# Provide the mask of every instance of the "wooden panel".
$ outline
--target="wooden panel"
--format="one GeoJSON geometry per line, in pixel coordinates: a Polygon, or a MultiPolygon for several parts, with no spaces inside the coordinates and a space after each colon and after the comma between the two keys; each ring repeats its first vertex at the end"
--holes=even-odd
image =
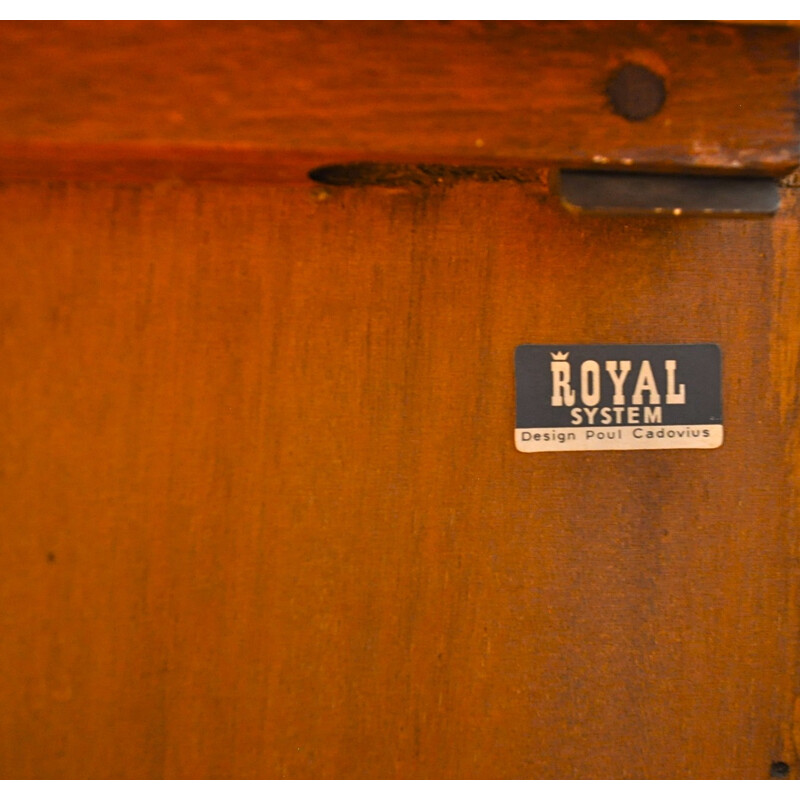
{"type": "Polygon", "coordinates": [[[0,476],[0,777],[768,777],[772,763],[797,775],[800,728],[797,496],[800,474],[797,404],[800,204],[789,180],[775,220],[591,218],[569,215],[548,192],[548,168],[566,164],[784,172],[796,162],[797,31],[695,23],[385,24],[4,23],[0,46],[0,476]],[[514,449],[513,349],[520,343],[553,342],[718,342],[723,350],[726,441],[720,450],[523,454],[514,449]],[[605,89],[610,74],[626,60],[662,75],[668,92],[663,110],[646,121],[628,122],[612,112],[605,89]],[[356,159],[409,162],[392,186],[320,187],[305,178],[312,166],[356,159]],[[460,168],[438,173],[412,166],[429,160],[460,168]]]}
{"type": "Polygon", "coordinates": [[[565,213],[539,184],[497,183],[403,189],[220,185],[164,181],[145,186],[13,183],[0,187],[1,330],[0,639],[0,775],[7,777],[476,777],[759,778],[779,759],[798,771],[792,734],[797,638],[796,586],[798,203],[789,189],[776,221],[583,218],[565,213]],[[519,343],[554,342],[717,342],[723,347],[726,442],[720,450],[522,455],[514,450],[513,349],[519,343]]]}
{"type": "Polygon", "coordinates": [[[675,168],[750,168],[785,174],[797,164],[798,29],[694,23],[174,23],[3,23],[0,43],[0,156],[13,164],[22,143],[70,146],[80,159],[90,146],[135,145],[146,153],[158,144],[209,154],[220,150],[282,154],[265,158],[282,175],[292,162],[298,175],[310,164],[359,158],[466,163],[554,161],[675,168]],[[611,75],[624,63],[639,64],[664,80],[667,98],[661,111],[648,119],[631,122],[613,112],[606,90],[611,75]]]}

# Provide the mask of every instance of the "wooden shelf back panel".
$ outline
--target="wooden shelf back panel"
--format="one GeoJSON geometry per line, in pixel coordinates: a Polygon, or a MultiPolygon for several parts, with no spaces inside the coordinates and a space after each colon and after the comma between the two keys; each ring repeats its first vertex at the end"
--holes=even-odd
{"type": "Polygon", "coordinates": [[[631,166],[676,171],[786,172],[797,161],[797,29],[697,23],[2,23],[0,37],[0,778],[756,778],[799,771],[798,583],[800,200],[788,185],[774,219],[601,218],[569,214],[549,191],[548,170],[558,164],[631,166]],[[522,343],[717,343],[722,350],[725,441],[720,449],[525,454],[514,449],[514,349],[522,343]],[[486,170],[409,171],[421,179],[382,186],[320,186],[306,176],[311,166],[352,161],[503,167],[502,180],[482,180],[486,170]],[[627,61],[662,76],[664,107],[646,120],[630,121],[613,112],[606,88],[610,75],[627,61]]]}
{"type": "Polygon", "coordinates": [[[797,766],[791,739],[797,618],[793,592],[797,489],[797,206],[790,193],[775,221],[580,219],[524,185],[467,184],[410,191],[166,184],[147,188],[24,185],[0,189],[0,317],[4,322],[0,381],[2,622],[0,774],[6,777],[767,777],[772,761],[797,766]],[[555,342],[717,342],[723,351],[726,442],[719,450],[525,454],[514,450],[514,349],[518,343],[555,342]]]}

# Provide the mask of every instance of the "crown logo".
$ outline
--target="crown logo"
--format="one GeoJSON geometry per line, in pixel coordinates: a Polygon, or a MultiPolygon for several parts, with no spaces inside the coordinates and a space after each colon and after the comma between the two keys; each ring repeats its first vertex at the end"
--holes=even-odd
{"type": "Polygon", "coordinates": [[[551,356],[553,360],[558,361],[566,361],[569,356],[568,352],[564,353],[560,352],[554,353],[551,352],[551,356]]]}

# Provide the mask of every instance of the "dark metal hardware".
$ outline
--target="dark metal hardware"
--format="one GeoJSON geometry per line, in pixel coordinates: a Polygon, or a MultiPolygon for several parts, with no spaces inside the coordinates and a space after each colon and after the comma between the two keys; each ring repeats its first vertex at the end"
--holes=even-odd
{"type": "Polygon", "coordinates": [[[751,176],[717,176],[660,174],[577,170],[561,170],[559,182],[561,198],[565,206],[573,210],[598,213],[634,214],[695,215],[766,215],[775,213],[779,205],[779,187],[777,181],[769,177],[751,176]]]}

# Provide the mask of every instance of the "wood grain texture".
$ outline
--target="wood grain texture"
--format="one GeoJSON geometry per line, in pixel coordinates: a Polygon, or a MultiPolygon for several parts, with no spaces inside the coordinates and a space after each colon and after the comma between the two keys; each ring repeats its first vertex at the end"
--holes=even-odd
{"type": "Polygon", "coordinates": [[[799,768],[792,739],[797,645],[797,203],[790,191],[775,221],[572,217],[537,184],[467,184],[400,190],[163,182],[140,187],[69,183],[11,183],[0,187],[0,364],[0,455],[0,566],[0,774],[4,777],[315,777],[760,778],[777,759],[799,768]],[[723,350],[726,441],[720,450],[523,454],[514,449],[513,349],[520,343],[552,342],[718,342],[723,350]]]}
{"type": "Polygon", "coordinates": [[[787,171],[796,161],[797,30],[693,23],[375,24],[3,23],[0,39],[0,736],[0,777],[760,778],[778,761],[800,769],[800,580],[798,420],[800,201],[788,181],[780,213],[772,220],[594,218],[568,214],[548,191],[548,168],[590,163],[687,170],[787,171]],[[515,345],[553,342],[715,342],[722,345],[726,442],[720,450],[523,454],[513,449],[515,345]],[[405,186],[320,187],[305,177],[312,166],[353,160],[506,166],[501,181],[432,179],[405,186]],[[625,60],[640,63],[665,77],[668,101],[653,119],[632,124],[612,114],[603,89],[610,73],[625,60]]]}
{"type": "Polygon", "coordinates": [[[779,377],[776,388],[781,419],[787,427],[786,451],[788,456],[790,482],[784,502],[787,511],[786,524],[790,571],[790,590],[788,605],[790,625],[796,634],[793,644],[793,684],[786,702],[795,706],[793,721],[786,726],[785,738],[785,763],[794,763],[796,779],[800,752],[800,536],[796,533],[800,528],[800,456],[800,441],[798,379],[800,372],[800,272],[798,266],[800,255],[800,237],[797,232],[800,219],[800,196],[796,190],[784,192],[783,212],[775,221],[773,228],[773,245],[775,256],[775,273],[770,299],[775,322],[770,335],[771,370],[779,377]]]}
{"type": "Polygon", "coordinates": [[[14,171],[20,145],[39,144],[67,148],[79,163],[91,147],[102,147],[135,146],[146,162],[156,146],[169,146],[208,164],[209,155],[241,152],[281,174],[332,161],[361,159],[458,163],[535,162],[594,163],[668,169],[751,169],[784,174],[797,165],[798,29],[697,23],[183,23],[2,23],[0,42],[0,165],[14,171]],[[605,91],[610,75],[626,61],[642,65],[664,78],[668,95],[663,110],[650,119],[632,123],[614,114],[605,91]]]}

